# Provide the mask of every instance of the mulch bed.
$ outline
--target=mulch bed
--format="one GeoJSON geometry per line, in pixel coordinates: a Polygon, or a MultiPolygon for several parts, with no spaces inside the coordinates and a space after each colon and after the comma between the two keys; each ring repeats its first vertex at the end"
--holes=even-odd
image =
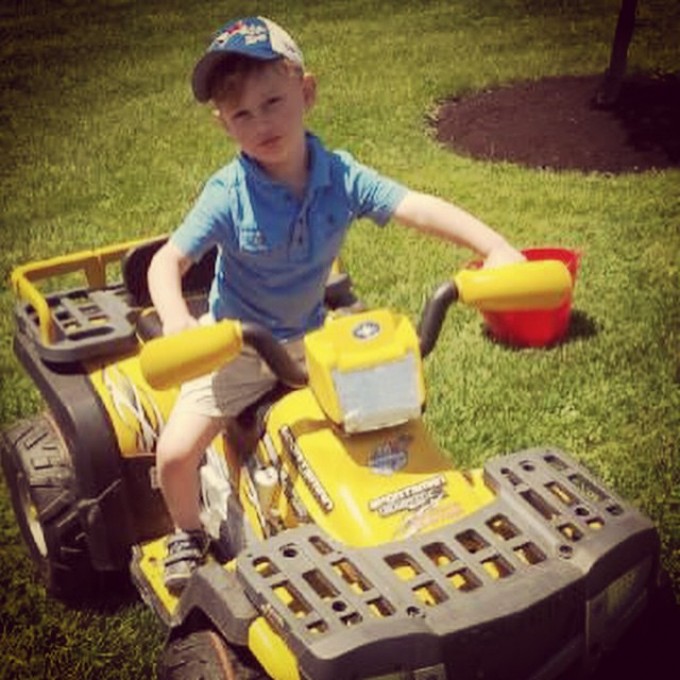
{"type": "Polygon", "coordinates": [[[680,166],[680,77],[673,75],[640,75],[627,78],[614,108],[605,111],[593,105],[593,99],[601,80],[601,75],[552,77],[530,82],[520,82],[443,102],[433,121],[437,139],[457,153],[480,159],[511,162],[525,166],[550,169],[608,173],[639,172],[680,166]]]}

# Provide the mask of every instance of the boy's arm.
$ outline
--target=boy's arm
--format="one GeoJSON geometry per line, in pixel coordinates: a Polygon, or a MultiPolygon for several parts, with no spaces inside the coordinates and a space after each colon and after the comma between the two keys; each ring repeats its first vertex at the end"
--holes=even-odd
{"type": "Polygon", "coordinates": [[[164,335],[169,335],[196,326],[198,322],[191,314],[183,296],[181,284],[182,278],[193,262],[169,240],[157,252],[152,259],[148,272],[148,282],[151,299],[161,320],[164,335]]]}
{"type": "Polygon", "coordinates": [[[483,257],[485,268],[524,260],[524,256],[507,242],[502,236],[478,219],[461,208],[434,196],[413,191],[408,191],[395,210],[393,217],[400,223],[468,248],[483,257]]]}

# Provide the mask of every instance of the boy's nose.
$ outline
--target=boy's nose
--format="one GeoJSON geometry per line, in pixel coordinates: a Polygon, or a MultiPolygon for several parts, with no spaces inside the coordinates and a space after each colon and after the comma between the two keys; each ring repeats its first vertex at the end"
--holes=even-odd
{"type": "Polygon", "coordinates": [[[255,128],[257,133],[260,134],[267,131],[271,128],[272,124],[272,120],[271,116],[263,112],[258,115],[255,119],[255,128]]]}

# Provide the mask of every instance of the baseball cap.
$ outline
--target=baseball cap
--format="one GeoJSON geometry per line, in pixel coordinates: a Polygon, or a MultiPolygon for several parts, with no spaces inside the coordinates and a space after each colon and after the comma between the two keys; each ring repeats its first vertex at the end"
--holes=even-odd
{"type": "Polygon", "coordinates": [[[263,17],[257,16],[238,19],[225,24],[215,34],[211,43],[203,56],[195,66],[192,77],[192,87],[194,95],[199,102],[207,102],[210,97],[210,80],[215,67],[229,55],[238,54],[257,59],[270,61],[284,57],[303,67],[303,54],[290,35],[276,23],[263,17]]]}

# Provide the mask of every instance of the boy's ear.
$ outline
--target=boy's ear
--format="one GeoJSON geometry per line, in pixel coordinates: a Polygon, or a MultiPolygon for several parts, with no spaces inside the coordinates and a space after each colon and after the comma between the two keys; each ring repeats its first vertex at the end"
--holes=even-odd
{"type": "Polygon", "coordinates": [[[305,110],[308,111],[312,108],[316,100],[317,86],[316,79],[311,73],[305,73],[303,77],[303,83],[302,81],[305,110]]]}

